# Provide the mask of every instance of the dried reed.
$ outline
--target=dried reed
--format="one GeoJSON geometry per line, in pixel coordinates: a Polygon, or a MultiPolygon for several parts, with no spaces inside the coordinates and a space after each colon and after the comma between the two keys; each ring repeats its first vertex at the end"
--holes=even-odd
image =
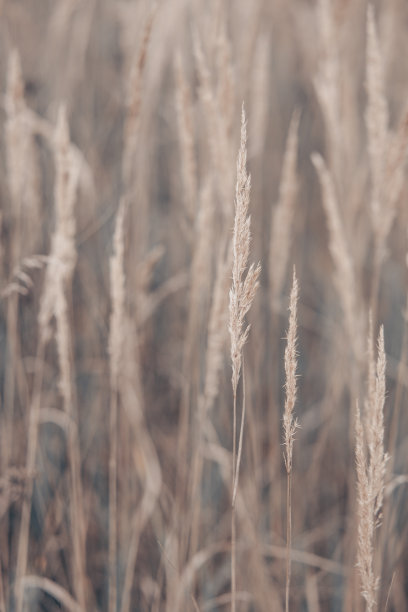
{"type": "Polygon", "coordinates": [[[113,240],[114,250],[110,263],[111,300],[112,306],[109,341],[110,369],[111,396],[110,403],[110,447],[109,470],[109,611],[114,612],[117,608],[117,464],[118,442],[118,396],[120,388],[120,376],[123,369],[123,351],[125,311],[125,284],[124,261],[124,225],[125,205],[123,200],[118,211],[114,236],[113,240]]]}
{"type": "Polygon", "coordinates": [[[247,137],[245,111],[243,105],[241,117],[241,139],[237,162],[237,176],[235,200],[235,216],[233,236],[233,252],[232,285],[230,292],[229,315],[229,329],[231,342],[232,379],[233,401],[233,439],[232,462],[232,475],[231,552],[231,587],[232,595],[231,610],[235,612],[236,606],[236,568],[235,499],[238,487],[239,471],[239,461],[241,450],[245,411],[245,400],[243,404],[240,431],[240,443],[237,456],[237,389],[241,371],[243,356],[243,348],[247,340],[250,326],[245,326],[245,317],[251,307],[258,285],[258,280],[261,270],[260,263],[256,266],[252,263],[247,271],[250,245],[250,218],[248,214],[250,191],[250,177],[247,173],[246,167],[247,153],[246,145],[247,137]]]}
{"type": "MultiPolygon", "coordinates": [[[[386,364],[383,327],[381,327],[378,338],[378,357],[375,365],[371,337],[369,337],[369,346],[368,350],[369,362],[369,370],[367,399],[365,404],[364,427],[361,420],[359,407],[357,405],[355,422],[356,440],[356,461],[358,505],[358,529],[357,566],[359,570],[361,582],[361,592],[366,602],[367,612],[372,612],[376,606],[376,593],[379,587],[381,577],[374,574],[374,537],[376,528],[380,525],[383,500],[385,471],[388,457],[384,451],[384,428],[383,413],[385,397],[385,372],[386,364]]],[[[369,333],[373,333],[371,324],[369,333]]]]}
{"type": "Polygon", "coordinates": [[[297,317],[298,283],[294,269],[293,276],[293,281],[290,299],[289,309],[290,313],[286,347],[285,352],[286,395],[283,422],[284,459],[287,473],[287,515],[286,519],[287,527],[286,531],[287,547],[286,572],[286,583],[285,606],[286,612],[289,612],[289,598],[291,574],[292,519],[292,477],[293,447],[296,430],[299,426],[297,419],[293,417],[293,413],[297,392],[296,374],[297,364],[297,353],[296,349],[297,337],[297,317]]]}

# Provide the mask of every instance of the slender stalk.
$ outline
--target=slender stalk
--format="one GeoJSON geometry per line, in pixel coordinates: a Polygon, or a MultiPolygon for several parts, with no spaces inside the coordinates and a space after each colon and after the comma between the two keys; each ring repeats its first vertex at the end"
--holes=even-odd
{"type": "Polygon", "coordinates": [[[235,473],[233,491],[233,506],[235,506],[235,502],[237,493],[238,486],[240,465],[242,453],[243,439],[243,435],[245,420],[246,405],[245,384],[245,378],[244,357],[242,360],[242,370],[243,392],[242,412],[240,429],[237,453],[236,457],[235,468],[235,473]]]}
{"type": "Polygon", "coordinates": [[[243,435],[245,419],[245,385],[244,358],[242,364],[243,396],[243,401],[241,422],[238,446],[238,450],[237,452],[236,428],[237,422],[236,399],[236,393],[234,393],[234,401],[233,430],[233,485],[232,502],[231,525],[232,542],[231,547],[232,552],[231,557],[231,573],[232,595],[232,610],[235,612],[236,602],[236,497],[238,488],[239,472],[242,451],[243,435]]]}
{"type": "Polygon", "coordinates": [[[6,608],[5,601],[3,586],[3,573],[1,561],[0,562],[0,612],[6,612],[6,608]]]}
{"type": "Polygon", "coordinates": [[[285,602],[285,611],[289,612],[289,595],[290,591],[291,571],[291,558],[292,536],[292,474],[290,471],[287,475],[287,496],[286,500],[287,510],[286,539],[287,543],[286,552],[286,579],[285,602]]]}
{"type": "Polygon", "coordinates": [[[22,514],[18,544],[16,575],[15,587],[16,607],[16,612],[22,612],[24,599],[24,590],[23,579],[26,573],[27,565],[29,534],[29,527],[32,503],[33,481],[33,477],[38,440],[38,430],[39,416],[41,401],[41,392],[43,377],[43,370],[44,344],[41,339],[39,345],[37,352],[33,399],[29,414],[28,437],[26,468],[28,479],[27,491],[23,501],[22,514]]]}
{"type": "Polygon", "coordinates": [[[381,245],[378,245],[376,240],[374,258],[372,280],[370,294],[370,309],[374,327],[376,326],[377,318],[378,304],[380,285],[381,272],[382,264],[381,245]]]}
{"type": "MultiPolygon", "coordinates": [[[[244,107],[242,107],[241,126],[241,140],[237,163],[237,175],[235,205],[235,216],[233,236],[233,251],[232,284],[230,292],[229,315],[229,329],[231,340],[232,381],[233,399],[233,436],[232,469],[231,540],[231,611],[235,612],[236,608],[236,535],[235,500],[238,482],[237,439],[237,390],[240,377],[243,359],[243,349],[249,333],[249,325],[245,325],[245,317],[251,307],[258,285],[258,280],[260,272],[260,264],[256,267],[252,264],[247,271],[250,246],[250,219],[248,215],[250,188],[250,177],[247,173],[246,166],[247,153],[246,146],[246,123],[244,107]]],[[[243,426],[244,422],[242,417],[240,437],[240,449],[242,449],[243,426]]]]}
{"type": "Polygon", "coordinates": [[[85,533],[84,518],[82,502],[83,498],[80,471],[80,453],[77,422],[72,422],[69,429],[68,448],[70,458],[72,483],[71,490],[72,499],[71,508],[71,527],[73,539],[73,572],[75,583],[75,593],[82,611],[86,610],[85,562],[85,533]]]}
{"type": "Polygon", "coordinates": [[[298,426],[298,421],[294,418],[293,413],[297,393],[296,376],[297,362],[296,353],[298,283],[294,270],[293,275],[293,283],[291,292],[289,309],[290,313],[289,320],[289,328],[287,336],[287,345],[285,351],[286,395],[284,415],[283,419],[285,452],[284,457],[287,474],[287,499],[286,548],[286,575],[285,608],[286,612],[289,612],[289,603],[291,572],[292,521],[292,478],[293,446],[295,433],[298,426]]]}
{"type": "MultiPolygon", "coordinates": [[[[235,498],[233,493],[232,499],[231,520],[231,611],[235,612],[236,608],[236,519],[235,498]]],[[[234,390],[233,399],[233,440],[232,463],[232,475],[233,491],[235,487],[236,471],[236,430],[237,414],[236,403],[237,405],[236,396],[236,390],[234,390]]]]}
{"type": "Polygon", "coordinates": [[[109,612],[115,612],[117,599],[117,460],[118,438],[118,399],[116,390],[111,390],[110,415],[110,448],[109,471],[109,612]]]}
{"type": "Polygon", "coordinates": [[[68,311],[68,303],[72,304],[72,297],[68,300],[67,295],[72,296],[72,288],[67,289],[65,294],[63,283],[58,284],[55,307],[56,331],[56,338],[60,375],[59,384],[63,402],[63,410],[69,418],[69,425],[67,435],[67,446],[71,477],[70,482],[70,525],[73,549],[72,562],[72,573],[74,585],[74,591],[80,607],[85,612],[86,608],[85,561],[86,557],[85,540],[85,527],[83,501],[83,494],[81,478],[81,458],[80,451],[76,389],[74,384],[73,343],[71,335],[70,317],[68,311]]]}
{"type": "Polygon", "coordinates": [[[74,381],[75,377],[70,315],[72,307],[72,280],[77,258],[75,243],[76,224],[74,211],[79,180],[80,167],[71,150],[68,124],[65,107],[62,106],[59,111],[54,141],[56,173],[54,191],[56,214],[56,225],[52,239],[51,250],[48,262],[38,321],[39,322],[41,342],[45,347],[52,337],[51,321],[55,319],[55,339],[58,357],[59,375],[59,389],[62,400],[64,413],[69,417],[69,425],[67,433],[67,446],[70,471],[70,527],[72,539],[72,573],[75,593],[81,609],[86,610],[85,561],[85,534],[81,471],[80,449],[78,431],[78,415],[76,393],[74,381]]]}
{"type": "Polygon", "coordinates": [[[231,612],[236,612],[236,517],[235,502],[232,506],[231,519],[231,612]]]}
{"type": "Polygon", "coordinates": [[[109,472],[109,612],[115,612],[117,608],[117,487],[118,421],[118,406],[120,390],[120,378],[123,366],[124,321],[125,317],[125,286],[124,257],[124,222],[126,201],[122,199],[117,216],[114,237],[114,251],[110,261],[110,276],[112,309],[110,320],[109,350],[110,358],[110,421],[109,425],[110,445],[109,472]]]}

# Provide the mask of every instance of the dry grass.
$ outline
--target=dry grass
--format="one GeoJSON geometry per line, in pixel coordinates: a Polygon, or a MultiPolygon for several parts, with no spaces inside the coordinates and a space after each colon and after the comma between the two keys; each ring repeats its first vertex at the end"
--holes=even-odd
{"type": "Polygon", "coordinates": [[[0,612],[45,611],[237,612],[404,611],[408,609],[407,444],[407,226],[408,78],[405,67],[407,4],[401,0],[384,3],[332,0],[273,2],[93,1],[0,1],[1,147],[0,167],[0,612]]]}
{"type": "Polygon", "coordinates": [[[284,459],[287,473],[287,498],[286,511],[287,515],[286,520],[287,525],[286,532],[287,554],[286,579],[285,608],[286,612],[289,610],[289,595],[290,589],[291,567],[292,527],[292,480],[293,448],[296,430],[300,426],[297,420],[294,416],[294,408],[296,400],[297,390],[296,374],[297,364],[297,354],[296,350],[297,334],[297,318],[298,284],[296,275],[294,270],[293,277],[293,283],[290,298],[289,309],[290,313],[289,320],[289,326],[287,338],[287,345],[285,351],[286,396],[283,420],[284,459]]]}
{"type": "MultiPolygon", "coordinates": [[[[229,329],[231,341],[232,380],[233,400],[233,431],[232,464],[231,562],[231,587],[232,595],[231,610],[235,612],[236,608],[236,552],[235,503],[238,486],[243,435],[245,419],[245,391],[243,395],[241,422],[239,430],[239,440],[237,448],[237,396],[238,384],[243,368],[243,349],[248,337],[250,326],[245,324],[245,318],[250,309],[256,293],[261,268],[252,264],[247,271],[250,245],[250,217],[248,213],[250,197],[250,177],[246,171],[247,157],[246,141],[247,137],[245,112],[243,105],[241,120],[241,140],[237,163],[237,176],[235,202],[235,216],[233,236],[233,251],[232,284],[230,291],[229,312],[229,329]]],[[[242,384],[245,390],[245,379],[242,384]]]]}

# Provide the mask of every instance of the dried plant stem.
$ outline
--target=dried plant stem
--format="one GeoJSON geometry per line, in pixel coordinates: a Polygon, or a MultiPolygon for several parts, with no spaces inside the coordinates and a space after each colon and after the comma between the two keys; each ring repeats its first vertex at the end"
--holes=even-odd
{"type": "Polygon", "coordinates": [[[80,473],[80,457],[78,431],[77,423],[72,421],[69,431],[68,447],[71,466],[72,491],[71,512],[71,527],[73,535],[73,572],[75,584],[75,590],[77,599],[82,610],[86,610],[85,566],[85,530],[82,500],[83,500],[82,487],[80,473]]]}
{"type": "Polygon", "coordinates": [[[245,421],[246,405],[245,384],[245,376],[244,357],[242,360],[242,381],[243,391],[242,410],[240,430],[238,443],[236,464],[235,467],[235,473],[233,489],[233,494],[232,503],[235,508],[235,504],[238,486],[240,465],[242,453],[243,438],[243,434],[245,421]]]}
{"type": "Polygon", "coordinates": [[[358,503],[358,531],[357,566],[359,570],[361,583],[361,593],[366,601],[367,612],[371,612],[377,607],[376,596],[380,582],[381,572],[380,562],[377,576],[374,567],[374,559],[375,553],[374,542],[375,532],[381,521],[383,504],[385,471],[388,456],[384,451],[384,419],[383,412],[386,389],[386,363],[383,328],[381,327],[378,339],[378,356],[375,364],[372,337],[372,318],[370,318],[370,332],[368,344],[368,389],[363,422],[360,416],[360,411],[357,404],[355,424],[356,438],[356,460],[358,503]]]}
{"type": "MultiPolygon", "coordinates": [[[[282,292],[284,288],[286,277],[291,245],[291,235],[294,219],[296,199],[298,188],[297,164],[298,146],[298,136],[300,116],[299,111],[295,111],[292,117],[287,137],[279,187],[279,199],[272,211],[269,258],[269,275],[270,295],[272,304],[270,322],[271,352],[271,363],[277,363],[279,359],[278,354],[279,350],[274,341],[279,329],[279,315],[282,292]]],[[[268,436],[271,441],[268,463],[271,483],[275,479],[277,471],[281,470],[280,437],[280,419],[278,406],[279,378],[278,368],[273,368],[269,375],[270,402],[268,436]]],[[[281,492],[271,486],[270,497],[271,516],[279,516],[281,505],[281,492]]]]}
{"type": "Polygon", "coordinates": [[[116,390],[111,390],[110,411],[110,422],[109,426],[110,432],[110,448],[109,471],[109,611],[112,612],[116,611],[117,597],[117,463],[118,441],[118,396],[116,390]]]}
{"type": "Polygon", "coordinates": [[[236,612],[236,513],[235,504],[233,504],[231,514],[231,612],[236,612]]]}
{"type": "Polygon", "coordinates": [[[73,552],[72,557],[72,573],[75,593],[80,607],[86,611],[85,566],[85,533],[82,489],[80,472],[81,468],[78,428],[78,419],[74,383],[73,348],[70,327],[70,320],[68,304],[72,305],[71,286],[76,261],[75,232],[76,223],[74,211],[80,171],[80,167],[70,147],[69,131],[65,108],[60,107],[54,140],[56,169],[55,190],[56,226],[52,240],[51,251],[46,272],[45,284],[40,306],[39,321],[41,343],[45,345],[51,338],[51,321],[55,318],[56,326],[55,337],[58,357],[59,373],[59,386],[63,404],[63,409],[70,421],[67,433],[68,456],[71,475],[70,516],[73,552]]]}
{"type": "MultiPolygon", "coordinates": [[[[196,355],[194,350],[199,319],[198,303],[194,294],[196,288],[193,280],[189,303],[189,311],[187,325],[186,337],[184,342],[182,363],[183,381],[179,422],[178,449],[177,471],[178,469],[177,482],[177,496],[183,506],[187,494],[189,442],[190,434],[189,430],[191,413],[191,405],[193,394],[193,390],[197,383],[196,376],[197,372],[196,363],[196,355]]],[[[183,544],[181,554],[185,552],[183,544]]]]}
{"type": "MultiPolygon", "coordinates": [[[[235,612],[236,608],[236,517],[235,498],[233,493],[232,499],[231,520],[231,611],[235,612]]],[[[233,438],[232,461],[232,487],[234,492],[236,478],[236,434],[237,412],[237,396],[236,389],[234,389],[233,398],[233,438]]]]}
{"type": "Polygon", "coordinates": [[[234,393],[234,403],[233,426],[234,433],[233,438],[233,486],[232,501],[231,524],[231,564],[232,608],[235,612],[236,598],[236,499],[238,487],[240,463],[242,453],[243,435],[245,419],[245,376],[244,359],[242,359],[243,400],[241,421],[238,445],[237,451],[237,443],[236,428],[237,424],[236,393],[234,393]]]}
{"type": "Polygon", "coordinates": [[[372,566],[373,560],[373,539],[375,530],[372,503],[372,488],[370,480],[367,473],[366,459],[364,445],[364,436],[359,409],[357,406],[356,419],[356,460],[358,479],[358,492],[359,520],[358,565],[361,573],[362,589],[362,593],[366,601],[366,608],[367,612],[371,612],[375,604],[376,580],[374,575],[372,566]]]}
{"type": "MultiPolygon", "coordinates": [[[[153,442],[144,421],[142,376],[141,372],[139,340],[137,334],[137,327],[132,327],[132,343],[130,347],[125,338],[124,347],[124,359],[123,390],[121,390],[121,399],[128,422],[134,436],[134,469],[144,481],[144,489],[142,498],[133,512],[130,524],[129,543],[127,555],[124,582],[121,590],[122,598],[120,611],[127,612],[131,609],[131,598],[133,581],[135,576],[135,569],[141,533],[153,512],[161,490],[162,480],[160,465],[153,442]]],[[[130,325],[128,318],[126,323],[130,325]]]]}
{"type": "Polygon", "coordinates": [[[122,597],[121,612],[128,612],[131,608],[131,593],[140,538],[142,532],[145,525],[153,512],[157,500],[159,496],[161,484],[161,476],[160,467],[153,444],[144,425],[141,424],[139,435],[138,443],[144,455],[146,464],[146,479],[144,495],[140,503],[133,516],[131,524],[130,540],[125,575],[122,592],[122,597]]]}
{"type": "Polygon", "coordinates": [[[124,240],[124,228],[125,200],[122,200],[118,211],[114,236],[114,252],[110,261],[110,277],[112,310],[110,320],[109,351],[110,357],[110,421],[109,425],[110,443],[109,472],[109,612],[115,612],[117,608],[117,465],[118,443],[118,404],[120,392],[120,377],[123,366],[123,352],[125,308],[124,240]]]}
{"type": "MultiPolygon", "coordinates": [[[[17,266],[22,255],[24,243],[22,243],[23,229],[23,222],[32,212],[29,207],[30,201],[27,195],[33,185],[27,185],[27,178],[28,170],[34,156],[30,157],[31,149],[31,132],[26,121],[26,105],[24,97],[24,83],[18,51],[14,50],[10,54],[7,79],[7,90],[5,98],[6,121],[5,126],[5,135],[7,170],[7,180],[11,206],[10,214],[14,222],[13,233],[13,238],[10,245],[10,256],[12,267],[17,266]]],[[[7,422],[7,444],[5,450],[5,466],[12,462],[15,397],[18,390],[19,399],[23,405],[28,405],[25,380],[21,357],[20,340],[18,332],[19,324],[19,294],[9,296],[7,307],[7,348],[8,356],[5,365],[4,403],[7,422]]]]}
{"type": "MultiPolygon", "coordinates": [[[[237,395],[234,391],[233,402],[233,437],[232,460],[232,487],[234,492],[235,487],[236,473],[236,440],[237,410],[237,395]]],[[[232,498],[232,504],[234,508],[234,500],[234,494],[232,498]]]]}
{"type": "Polygon", "coordinates": [[[14,424],[14,414],[16,387],[21,369],[20,348],[19,350],[20,342],[18,337],[19,315],[19,294],[9,296],[7,307],[7,348],[8,358],[5,365],[4,400],[4,406],[7,430],[7,443],[4,450],[2,448],[4,465],[10,465],[12,459],[14,424]]]}
{"type": "Polygon", "coordinates": [[[380,280],[382,264],[382,259],[379,248],[376,245],[374,256],[373,271],[370,294],[370,309],[374,326],[377,319],[378,300],[379,296],[380,280]]]}
{"type": "Polygon", "coordinates": [[[286,506],[287,517],[286,524],[286,577],[285,600],[285,608],[286,612],[289,612],[289,599],[291,575],[291,558],[292,536],[292,472],[287,473],[287,483],[286,506]]]}
{"type": "Polygon", "coordinates": [[[24,586],[23,579],[26,573],[28,552],[30,519],[32,503],[33,481],[36,454],[38,442],[38,433],[39,417],[41,401],[41,392],[43,377],[43,373],[44,343],[40,340],[37,352],[36,363],[33,398],[29,413],[28,436],[28,440],[26,464],[26,471],[29,478],[26,493],[23,501],[22,514],[18,544],[15,587],[16,608],[16,612],[22,612],[24,600],[24,586]]]}
{"type": "MultiPolygon", "coordinates": [[[[60,248],[58,243],[66,237],[70,244],[65,253],[56,251],[55,256],[60,258],[58,265],[66,265],[65,274],[47,279],[54,284],[55,295],[54,312],[56,323],[56,338],[60,375],[60,390],[63,400],[64,411],[71,419],[68,435],[68,451],[71,473],[71,527],[73,543],[73,551],[72,568],[76,597],[82,609],[86,611],[85,566],[85,531],[81,477],[81,466],[78,427],[78,416],[74,385],[73,351],[68,308],[68,303],[72,304],[72,299],[67,299],[71,292],[71,285],[76,256],[74,240],[75,223],[74,206],[78,175],[68,153],[69,134],[64,111],[62,110],[59,118],[58,137],[56,195],[56,204],[59,217],[57,221],[57,229],[54,237],[56,250],[60,248]],[[63,261],[67,255],[69,263],[63,261]]],[[[57,268],[54,273],[59,273],[57,268]]]]}
{"type": "MultiPolygon", "coordinates": [[[[243,357],[243,349],[249,333],[249,325],[245,326],[245,317],[251,307],[258,285],[260,266],[251,265],[247,271],[250,245],[250,219],[248,215],[250,188],[250,177],[247,173],[246,166],[247,153],[246,144],[246,124],[244,107],[242,107],[241,126],[241,140],[237,163],[237,175],[235,205],[235,216],[233,236],[233,249],[232,286],[230,290],[229,319],[229,329],[231,340],[232,379],[233,401],[233,439],[232,462],[232,496],[231,531],[231,611],[235,612],[236,608],[236,535],[235,502],[238,479],[237,438],[237,390],[240,377],[243,357]]],[[[240,439],[240,448],[242,448],[243,424],[242,420],[240,439]]]]}
{"type": "Polygon", "coordinates": [[[1,562],[0,563],[0,612],[6,612],[6,608],[5,601],[3,585],[3,572],[1,562]]]}
{"type": "MultiPolygon", "coordinates": [[[[269,394],[268,409],[268,423],[266,429],[263,433],[263,438],[267,438],[270,444],[267,460],[267,472],[266,476],[272,484],[281,472],[281,419],[279,407],[280,373],[278,367],[273,367],[268,373],[268,390],[269,394]]],[[[270,363],[273,364],[279,363],[279,346],[274,340],[281,335],[280,330],[280,314],[272,307],[269,320],[270,330],[270,363]]],[[[277,532],[280,527],[280,523],[279,518],[281,510],[283,493],[280,487],[270,487],[268,507],[270,516],[273,522],[271,524],[277,532]]]]}
{"type": "Polygon", "coordinates": [[[200,397],[198,401],[198,420],[196,446],[192,462],[190,491],[191,493],[191,523],[189,551],[190,557],[194,556],[198,549],[199,545],[199,534],[201,507],[200,487],[202,478],[204,461],[203,453],[204,449],[204,430],[205,426],[204,405],[204,398],[200,397]]]}
{"type": "Polygon", "coordinates": [[[299,425],[293,414],[297,392],[296,375],[297,363],[296,352],[298,283],[294,270],[293,277],[293,283],[291,292],[289,309],[290,313],[289,322],[289,327],[285,352],[286,394],[285,407],[283,420],[285,453],[284,457],[287,474],[287,490],[286,503],[287,501],[286,544],[287,549],[286,562],[286,575],[285,608],[286,612],[289,612],[289,600],[291,573],[292,522],[292,478],[293,448],[295,432],[299,425]]]}
{"type": "Polygon", "coordinates": [[[72,343],[69,331],[70,330],[67,300],[62,286],[58,293],[55,314],[57,325],[56,333],[60,372],[60,385],[63,398],[64,412],[71,418],[68,430],[68,453],[71,475],[70,518],[73,547],[72,570],[75,594],[82,610],[86,611],[85,564],[85,529],[83,505],[83,496],[81,478],[81,467],[78,428],[78,416],[73,382],[72,343]]]}

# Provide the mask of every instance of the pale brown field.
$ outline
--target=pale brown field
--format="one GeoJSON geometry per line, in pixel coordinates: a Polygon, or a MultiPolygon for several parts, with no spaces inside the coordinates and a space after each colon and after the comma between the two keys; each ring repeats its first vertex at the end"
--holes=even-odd
{"type": "Polygon", "coordinates": [[[408,186],[406,165],[408,149],[408,4],[403,0],[368,3],[364,0],[240,0],[1,0],[0,5],[0,360],[0,611],[162,612],[405,612],[408,608],[408,427],[407,406],[408,186]]]}

